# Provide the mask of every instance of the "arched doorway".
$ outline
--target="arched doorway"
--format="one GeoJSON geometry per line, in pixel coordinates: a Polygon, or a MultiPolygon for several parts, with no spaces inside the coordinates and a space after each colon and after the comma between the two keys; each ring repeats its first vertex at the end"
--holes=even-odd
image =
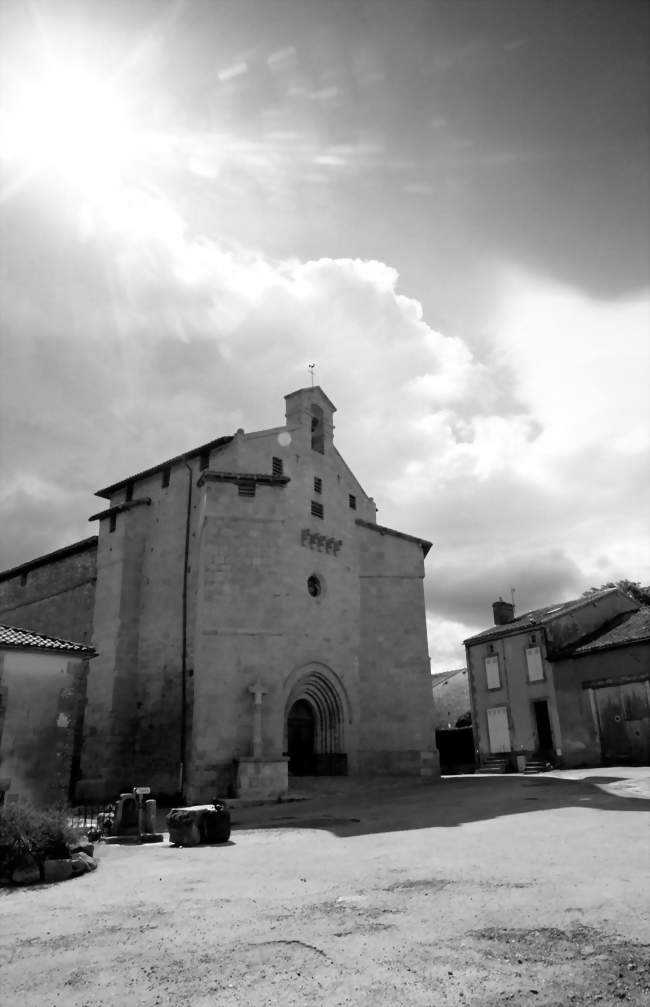
{"type": "Polygon", "coordinates": [[[288,713],[287,720],[287,748],[289,759],[288,770],[290,774],[295,776],[314,775],[315,714],[310,704],[303,698],[293,703],[288,713]]]}
{"type": "Polygon", "coordinates": [[[309,671],[295,680],[287,698],[285,727],[286,731],[286,744],[285,753],[289,758],[289,774],[294,775],[347,775],[348,767],[345,746],[345,695],[332,672],[322,666],[309,671]]]}

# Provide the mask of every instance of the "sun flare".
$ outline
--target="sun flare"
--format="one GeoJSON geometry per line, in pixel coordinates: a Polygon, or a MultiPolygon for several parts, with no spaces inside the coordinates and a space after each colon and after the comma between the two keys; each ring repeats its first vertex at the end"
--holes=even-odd
{"type": "Polygon", "coordinates": [[[48,59],[39,70],[31,70],[22,77],[14,76],[5,87],[0,108],[0,157],[15,170],[64,182],[88,197],[104,195],[121,182],[135,154],[136,132],[129,118],[127,102],[113,81],[101,79],[91,67],[62,55],[59,59],[48,59]]]}

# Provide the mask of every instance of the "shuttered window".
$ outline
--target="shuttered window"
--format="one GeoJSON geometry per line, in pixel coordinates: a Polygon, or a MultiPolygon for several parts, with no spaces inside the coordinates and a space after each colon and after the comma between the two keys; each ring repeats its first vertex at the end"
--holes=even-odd
{"type": "Polygon", "coordinates": [[[498,655],[496,655],[485,658],[485,662],[486,682],[488,690],[495,689],[499,689],[501,686],[500,673],[498,655]]]}
{"type": "Polygon", "coordinates": [[[528,677],[528,681],[531,682],[542,680],[544,677],[544,673],[540,647],[536,646],[526,649],[526,657],[528,677]]]}

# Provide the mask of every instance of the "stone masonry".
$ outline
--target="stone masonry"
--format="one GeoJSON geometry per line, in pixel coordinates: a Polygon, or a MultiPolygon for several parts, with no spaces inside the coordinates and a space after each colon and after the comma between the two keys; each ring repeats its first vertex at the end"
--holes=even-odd
{"type": "Polygon", "coordinates": [[[146,782],[158,796],[179,794],[196,803],[221,795],[282,796],[287,790],[287,773],[399,773],[429,776],[437,774],[423,589],[424,561],[430,543],[376,524],[376,508],[338,452],[333,441],[334,406],[320,388],[305,388],[286,396],[286,424],[271,429],[223,437],[97,492],[107,506],[93,518],[99,522],[92,642],[96,652],[88,679],[79,798],[97,800],[146,782]]]}

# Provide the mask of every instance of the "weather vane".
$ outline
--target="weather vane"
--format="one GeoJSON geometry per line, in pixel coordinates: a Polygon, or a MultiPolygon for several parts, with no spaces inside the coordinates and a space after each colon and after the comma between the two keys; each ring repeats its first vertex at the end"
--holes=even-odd
{"type": "Polygon", "coordinates": [[[309,373],[310,371],[311,381],[311,386],[314,387],[314,370],[316,365],[317,364],[313,363],[308,365],[309,373]]]}

